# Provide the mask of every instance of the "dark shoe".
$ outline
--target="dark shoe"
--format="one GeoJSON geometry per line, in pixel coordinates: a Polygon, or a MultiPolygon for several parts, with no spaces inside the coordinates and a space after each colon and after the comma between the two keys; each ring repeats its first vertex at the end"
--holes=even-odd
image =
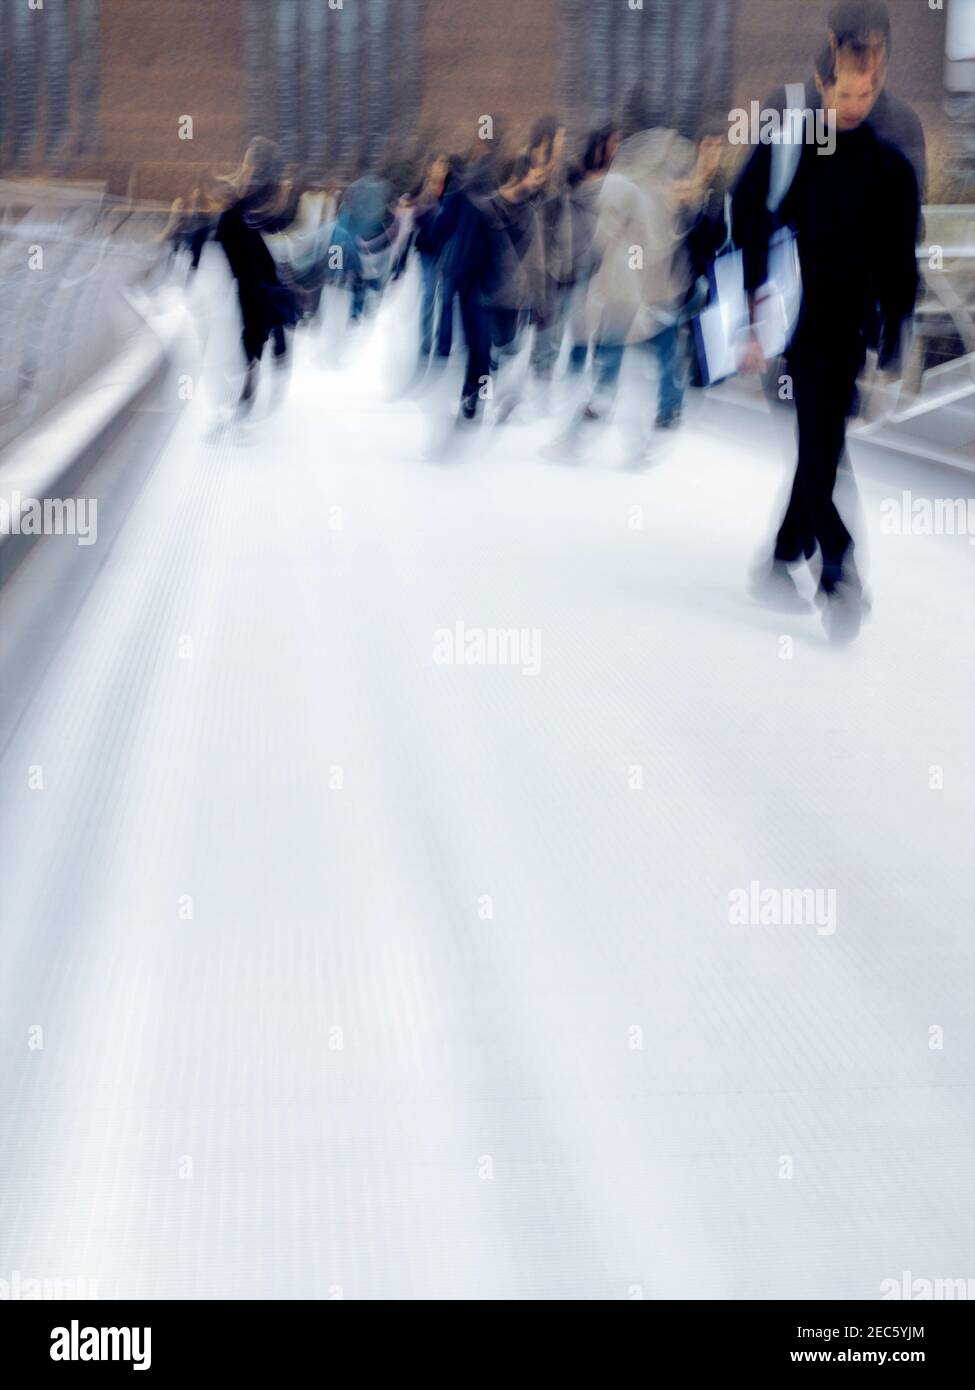
{"type": "Polygon", "coordinates": [[[255,362],[248,365],[240,397],[237,406],[238,417],[242,417],[248,414],[252,408],[256,397],[259,378],[259,363],[255,362]]]}
{"type": "Polygon", "coordinates": [[[473,421],[477,418],[479,399],[476,393],[462,399],[461,408],[461,416],[464,420],[473,421]]]}
{"type": "Polygon", "coordinates": [[[658,415],[655,422],[655,427],[659,430],[673,430],[678,428],[682,422],[682,415],[680,411],[667,415],[658,415]]]}
{"type": "Polygon", "coordinates": [[[826,587],[821,586],[816,596],[816,602],[820,609],[825,632],[830,642],[835,645],[846,645],[858,638],[864,619],[870,615],[871,604],[858,579],[854,577],[845,577],[838,582],[833,583],[826,587]]]}

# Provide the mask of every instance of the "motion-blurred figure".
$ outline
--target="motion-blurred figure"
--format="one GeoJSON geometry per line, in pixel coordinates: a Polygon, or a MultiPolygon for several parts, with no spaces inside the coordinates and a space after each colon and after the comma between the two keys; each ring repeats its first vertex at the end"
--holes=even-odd
{"type": "Polygon", "coordinates": [[[367,312],[369,297],[381,289],[384,269],[388,263],[388,253],[397,232],[394,190],[391,181],[382,173],[367,173],[348,186],[341,198],[332,240],[342,255],[344,281],[351,290],[350,323],[358,323],[367,312]]]}
{"type": "Polygon", "coordinates": [[[258,382],[259,366],[267,340],[273,338],[276,366],[285,367],[288,347],[286,331],[295,327],[299,314],[295,293],[279,279],[277,267],[263,236],[281,230],[292,222],[296,211],[289,187],[284,180],[284,161],[278,145],[260,136],[251,141],[238,174],[230,181],[237,197],[219,219],[215,239],[222,245],[236,281],[243,324],[242,341],[247,367],[238,409],[244,415],[252,408],[258,382]]]}
{"type": "Polygon", "coordinates": [[[534,329],[530,361],[531,370],[544,392],[551,380],[561,349],[572,283],[571,215],[564,158],[566,130],[559,117],[548,115],[536,123],[529,141],[528,156],[533,169],[544,172],[542,185],[532,199],[537,215],[540,266],[536,302],[532,307],[534,329]]]}
{"type": "Polygon", "coordinates": [[[629,126],[636,131],[621,144],[599,190],[593,244],[599,263],[591,282],[590,311],[595,325],[594,392],[580,419],[595,422],[607,413],[615,399],[625,347],[630,344],[648,350],[656,359],[659,376],[656,427],[669,430],[680,423],[684,390],[679,338],[679,318],[691,278],[683,246],[684,224],[679,188],[694,167],[695,147],[675,131],[661,127],[645,128],[645,107],[639,92],[634,98],[629,126]]]}
{"type": "MultiPolygon", "coordinates": [[[[686,232],[684,245],[689,266],[689,288],[682,315],[689,322],[707,305],[710,295],[709,272],[717,256],[729,246],[731,237],[729,181],[722,167],[722,157],[728,146],[728,122],[715,120],[703,126],[698,145],[697,161],[690,177],[677,185],[677,196],[684,208],[686,232]]],[[[705,385],[705,371],[693,334],[689,334],[689,385],[698,389],[705,385]]]]}
{"type": "Polygon", "coordinates": [[[467,364],[462,391],[461,419],[476,421],[482,402],[498,392],[497,418],[503,423],[520,400],[520,385],[515,383],[510,365],[523,346],[523,334],[541,294],[541,241],[534,199],[546,180],[547,166],[535,164],[527,153],[506,160],[496,154],[476,161],[445,203],[435,225],[435,235],[443,245],[443,274],[458,295],[467,348],[467,364]]]}
{"type": "Polygon", "coordinates": [[[535,200],[548,175],[548,165],[532,162],[530,155],[524,154],[516,157],[502,175],[500,186],[486,201],[495,250],[493,280],[485,286],[484,301],[490,323],[491,367],[498,375],[498,417],[502,422],[508,418],[520,399],[520,387],[513,382],[510,370],[501,371],[521,351],[522,335],[543,296],[542,240],[535,200]]]}
{"type": "Polygon", "coordinates": [[[583,373],[588,359],[591,331],[588,303],[592,279],[600,263],[594,244],[598,213],[598,201],[603,182],[612,164],[620,143],[619,131],[613,122],[589,132],[580,160],[569,172],[567,197],[570,221],[571,277],[568,311],[570,346],[568,365],[571,376],[583,373]]]}
{"type": "Polygon", "coordinates": [[[442,246],[436,231],[437,219],[455,173],[450,160],[445,153],[439,153],[428,163],[423,186],[414,209],[415,247],[420,266],[422,283],[419,364],[421,371],[426,369],[432,353],[442,360],[448,358],[452,349],[453,304],[454,294],[448,288],[442,272],[442,246]]]}
{"type": "Polygon", "coordinates": [[[320,310],[324,287],[331,274],[329,267],[332,231],[335,220],[335,200],[324,187],[314,184],[297,183],[293,195],[297,195],[295,219],[284,231],[265,237],[278,267],[279,279],[295,291],[297,308],[302,323],[309,324],[315,320],[320,310]]]}
{"type": "Polygon", "coordinates": [[[160,239],[168,245],[169,251],[163,271],[168,271],[182,257],[187,257],[190,272],[198,269],[203,249],[207,241],[213,236],[219,216],[226,204],[226,198],[221,199],[220,191],[213,179],[205,178],[192,192],[188,199],[179,197],[172,204],[168,220],[160,239]]]}
{"type": "MultiPolygon", "coordinates": [[[[874,48],[857,39],[824,48],[817,62],[817,105],[836,114],[836,149],[828,155],[812,142],[802,145],[793,181],[780,206],[777,221],[795,229],[803,284],[800,318],[787,357],[797,410],[798,456],[791,498],[776,540],[771,565],[755,580],[758,595],[794,610],[805,606],[788,567],[819,552],[822,560],[818,594],[827,630],[835,640],[849,639],[858,633],[864,606],[862,586],[852,558],[853,540],[832,499],[838,469],[845,448],[846,422],[855,409],[857,380],[869,346],[877,346],[879,370],[895,374],[901,367],[905,324],[913,313],[918,283],[914,243],[919,211],[918,184],[912,167],[902,153],[882,141],[867,120],[880,92],[881,57],[874,48]]],[[[746,167],[734,194],[734,224],[744,255],[746,285],[755,322],[756,294],[767,278],[768,248],[775,221],[768,209],[772,146],[759,144],[746,167]]],[[[754,334],[745,356],[745,368],[760,369],[765,364],[754,334]]]]}

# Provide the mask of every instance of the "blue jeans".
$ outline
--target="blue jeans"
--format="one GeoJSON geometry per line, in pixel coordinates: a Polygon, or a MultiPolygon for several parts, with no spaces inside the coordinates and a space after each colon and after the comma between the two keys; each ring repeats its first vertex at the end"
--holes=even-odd
{"type": "Polygon", "coordinates": [[[550,379],[560,356],[570,298],[570,286],[557,286],[550,291],[549,319],[543,324],[536,322],[530,360],[531,370],[537,378],[550,379]]]}
{"type": "Polygon", "coordinates": [[[680,360],[680,346],[679,327],[675,324],[664,329],[651,339],[647,345],[656,355],[659,375],[658,418],[669,421],[680,414],[683,405],[684,387],[682,368],[680,360]]]}
{"type": "MultiPolygon", "coordinates": [[[[659,374],[658,419],[668,420],[680,413],[683,403],[684,389],[681,377],[678,328],[676,324],[663,329],[652,338],[637,346],[653,353],[657,362],[659,374]]],[[[607,405],[615,397],[625,346],[621,343],[603,341],[596,344],[594,351],[595,393],[607,405]]]]}
{"type": "Polygon", "coordinates": [[[589,343],[576,343],[571,346],[568,363],[568,372],[572,375],[577,375],[584,372],[588,358],[589,350],[589,343]]]}
{"type": "Polygon", "coordinates": [[[421,335],[420,354],[422,359],[430,356],[436,338],[436,352],[438,356],[449,356],[452,348],[453,304],[455,292],[453,286],[448,284],[442,273],[439,258],[419,253],[422,279],[421,320],[421,335]]]}

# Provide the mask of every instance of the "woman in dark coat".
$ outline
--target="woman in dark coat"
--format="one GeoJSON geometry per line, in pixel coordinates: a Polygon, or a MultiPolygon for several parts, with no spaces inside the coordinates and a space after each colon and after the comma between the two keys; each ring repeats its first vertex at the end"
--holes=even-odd
{"type": "Polygon", "coordinates": [[[231,183],[238,195],[220,218],[215,238],[223,247],[237,285],[243,323],[242,342],[248,368],[239,404],[242,411],[249,411],[256,393],[259,365],[267,339],[273,338],[275,360],[283,365],[288,346],[285,331],[294,327],[301,315],[295,292],[280,280],[275,262],[263,237],[282,230],[294,220],[297,206],[284,179],[284,162],[278,145],[260,136],[249,145],[240,170],[231,183]]]}

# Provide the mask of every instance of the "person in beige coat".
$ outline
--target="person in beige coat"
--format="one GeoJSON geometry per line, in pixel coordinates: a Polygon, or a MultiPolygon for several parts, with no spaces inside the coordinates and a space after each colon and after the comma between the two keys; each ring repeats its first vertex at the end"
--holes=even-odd
{"type": "Polygon", "coordinates": [[[595,388],[585,418],[598,419],[613,402],[626,345],[644,345],[654,354],[659,368],[658,428],[672,428],[679,422],[683,400],[683,374],[679,360],[679,309],[686,297],[690,279],[690,266],[684,248],[686,221],[682,190],[695,164],[695,146],[672,130],[656,129],[639,132],[623,142],[599,191],[594,245],[600,263],[592,281],[588,309],[594,337],[595,388]]]}

